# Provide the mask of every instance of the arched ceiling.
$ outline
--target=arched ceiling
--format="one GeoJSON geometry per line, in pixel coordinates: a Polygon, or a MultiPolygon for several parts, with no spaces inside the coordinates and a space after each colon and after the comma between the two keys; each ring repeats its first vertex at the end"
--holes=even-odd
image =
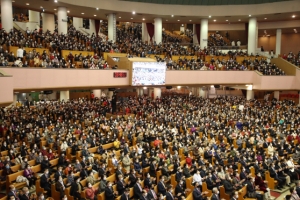
{"type": "Polygon", "coordinates": [[[136,2],[147,3],[162,4],[181,5],[238,5],[253,4],[257,4],[270,3],[286,1],[291,1],[289,0],[120,0],[123,1],[136,2]]]}

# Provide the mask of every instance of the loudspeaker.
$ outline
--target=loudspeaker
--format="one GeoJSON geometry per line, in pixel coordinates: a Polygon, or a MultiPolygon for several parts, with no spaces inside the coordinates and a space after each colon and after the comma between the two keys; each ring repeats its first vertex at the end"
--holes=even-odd
{"type": "Polygon", "coordinates": [[[172,89],[172,86],[166,86],[166,89],[172,89]]]}

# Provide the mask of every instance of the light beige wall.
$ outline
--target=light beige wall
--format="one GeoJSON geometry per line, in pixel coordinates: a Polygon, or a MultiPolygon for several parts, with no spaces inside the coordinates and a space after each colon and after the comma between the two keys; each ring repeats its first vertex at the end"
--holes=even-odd
{"type": "Polygon", "coordinates": [[[13,77],[9,76],[0,76],[0,107],[10,105],[13,101],[13,77]]]}

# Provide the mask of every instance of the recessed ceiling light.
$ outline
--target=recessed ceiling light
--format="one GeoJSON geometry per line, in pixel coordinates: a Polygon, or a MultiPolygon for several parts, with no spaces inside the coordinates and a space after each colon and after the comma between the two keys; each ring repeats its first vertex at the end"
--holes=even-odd
{"type": "Polygon", "coordinates": [[[98,15],[93,15],[96,17],[98,15]]]}
{"type": "Polygon", "coordinates": [[[293,15],[292,18],[295,18],[297,16],[293,15]]]}
{"type": "Polygon", "coordinates": [[[131,19],[133,19],[132,17],[131,19]]]}
{"type": "Polygon", "coordinates": [[[120,16],[119,18],[121,18],[120,16]]]}
{"type": "Polygon", "coordinates": [[[27,3],[26,3],[27,6],[31,4],[27,3]]]}
{"type": "Polygon", "coordinates": [[[215,22],[216,22],[216,19],[212,20],[215,22]]]}
{"type": "Polygon", "coordinates": [[[263,18],[266,20],[268,18],[263,18]]]}
{"type": "Polygon", "coordinates": [[[141,19],[144,20],[145,20],[145,18],[141,19]]]}
{"type": "Polygon", "coordinates": [[[134,15],[137,13],[134,11],[131,13],[134,15]]]}
{"type": "Polygon", "coordinates": [[[166,21],[168,21],[167,19],[166,21]]]}
{"type": "Polygon", "coordinates": [[[98,6],[96,9],[97,10],[99,10],[98,6]]]}
{"type": "Polygon", "coordinates": [[[208,17],[211,18],[211,16],[208,17]]]}
{"type": "Polygon", "coordinates": [[[179,19],[178,21],[180,21],[179,19]]]}
{"type": "Polygon", "coordinates": [[[241,19],[237,20],[240,21],[241,21],[241,19]]]}
{"type": "Polygon", "coordinates": [[[32,91],[30,92],[34,92],[36,91],[32,91]]]}
{"type": "Polygon", "coordinates": [[[66,11],[69,13],[71,11],[66,11]]]}
{"type": "Polygon", "coordinates": [[[174,15],[171,15],[171,17],[174,17],[174,15]]]}
{"type": "Polygon", "coordinates": [[[193,20],[188,20],[191,21],[193,20]]]}
{"type": "Polygon", "coordinates": [[[251,15],[248,16],[251,17],[251,15]]]}
{"type": "Polygon", "coordinates": [[[55,3],[57,3],[57,0],[54,0],[55,3]]]}
{"type": "Polygon", "coordinates": [[[58,9],[53,9],[56,10],[58,9]]]}
{"type": "Polygon", "coordinates": [[[39,7],[42,8],[43,8],[43,6],[39,7]]]}
{"type": "Polygon", "coordinates": [[[83,14],[85,13],[80,13],[83,14]]]}
{"type": "Polygon", "coordinates": [[[227,19],[226,21],[228,21],[227,19]]]}

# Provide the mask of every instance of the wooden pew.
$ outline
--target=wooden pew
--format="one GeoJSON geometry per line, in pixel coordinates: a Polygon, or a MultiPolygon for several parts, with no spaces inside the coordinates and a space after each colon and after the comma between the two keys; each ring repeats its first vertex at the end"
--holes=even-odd
{"type": "Polygon", "coordinates": [[[207,188],[207,183],[206,182],[202,182],[202,192],[208,191],[207,192],[209,193],[205,196],[210,197],[212,196],[212,191],[207,188]]]}
{"type": "Polygon", "coordinates": [[[265,180],[269,182],[267,183],[269,188],[271,189],[275,189],[278,183],[277,180],[276,180],[270,176],[270,172],[269,171],[265,171],[265,180]]]}
{"type": "Polygon", "coordinates": [[[256,198],[245,198],[243,197],[247,195],[247,184],[243,186],[243,188],[238,191],[238,196],[239,194],[238,199],[239,200],[256,200],[256,198]]]}
{"type": "Polygon", "coordinates": [[[226,194],[224,186],[220,186],[219,188],[220,192],[220,197],[221,199],[230,200],[230,195],[226,194]]]}

